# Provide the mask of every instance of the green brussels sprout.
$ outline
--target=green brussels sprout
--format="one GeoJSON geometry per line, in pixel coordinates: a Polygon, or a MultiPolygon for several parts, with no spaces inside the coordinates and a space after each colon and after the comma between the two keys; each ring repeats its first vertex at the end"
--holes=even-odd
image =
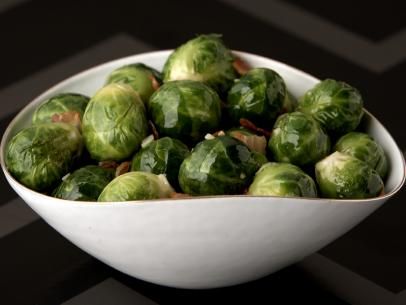
{"type": "Polygon", "coordinates": [[[292,164],[286,163],[280,163],[270,162],[263,165],[256,174],[253,183],[249,186],[248,195],[261,196],[300,197],[317,197],[317,188],[313,179],[298,167],[292,164]]]}
{"type": "Polygon", "coordinates": [[[146,103],[149,99],[153,92],[155,92],[162,83],[162,77],[160,73],[154,69],[145,65],[141,63],[136,63],[134,64],[126,65],[119,68],[111,72],[107,79],[106,84],[117,83],[124,83],[130,85],[140,96],[142,100],[146,103]]]}
{"type": "Polygon", "coordinates": [[[80,157],[83,146],[82,136],[75,126],[65,123],[46,123],[36,125],[23,129],[12,138],[7,147],[6,154],[6,165],[11,174],[19,181],[26,186],[37,191],[44,191],[58,183],[63,176],[68,173],[76,160],[80,157]]]}
{"type": "Polygon", "coordinates": [[[157,175],[146,172],[129,172],[119,176],[112,180],[103,190],[98,199],[99,202],[108,202],[125,201],[138,200],[153,199],[168,198],[173,191],[170,185],[164,175],[157,175]]]}
{"type": "Polygon", "coordinates": [[[260,136],[248,129],[243,127],[240,127],[236,128],[232,128],[228,130],[225,134],[239,140],[249,147],[252,151],[255,151],[264,155],[266,154],[266,150],[267,142],[265,136],[260,136]]]}
{"type": "Polygon", "coordinates": [[[125,84],[114,83],[107,85],[98,91],[90,101],[84,115],[83,119],[82,130],[86,146],[92,158],[100,161],[107,160],[119,161],[130,157],[139,147],[142,141],[147,136],[148,127],[145,108],[143,103],[139,97],[131,87],[125,84]]]}
{"type": "Polygon", "coordinates": [[[78,201],[97,201],[100,194],[107,184],[115,177],[113,169],[105,168],[94,165],[89,165],[84,167],[83,167],[76,170],[67,176],[53,192],[52,196],[62,199],[78,201]]]}
{"type": "Polygon", "coordinates": [[[343,82],[336,81],[331,79],[326,79],[318,84],[313,88],[306,92],[304,96],[299,101],[297,110],[311,115],[330,133],[336,135],[341,135],[347,133],[356,129],[360,122],[363,115],[363,100],[358,90],[343,82]]]}
{"type": "Polygon", "coordinates": [[[174,81],[166,83],[162,86],[151,96],[148,106],[151,117],[160,135],[167,136],[180,139],[186,143],[195,143],[202,139],[206,133],[212,132],[218,128],[221,117],[221,102],[216,92],[201,82],[186,80],[174,81]]]}
{"type": "Polygon", "coordinates": [[[219,93],[224,93],[231,87],[233,80],[238,76],[233,66],[234,57],[230,51],[224,44],[220,35],[211,34],[209,35],[201,35],[187,42],[176,49],[169,57],[164,66],[163,72],[164,82],[176,80],[191,80],[203,82],[210,86],[219,93]]]}
{"type": "Polygon", "coordinates": [[[82,119],[84,113],[89,101],[89,97],[80,94],[72,93],[62,93],[52,97],[40,105],[35,111],[32,118],[32,123],[35,124],[48,123],[52,122],[55,115],[74,112],[79,114],[79,118],[82,119]]]}
{"type": "Polygon", "coordinates": [[[328,155],[330,151],[330,139],[319,123],[310,116],[300,112],[293,112],[281,115],[277,120],[274,126],[271,137],[268,143],[268,146],[275,160],[279,162],[286,162],[301,166],[313,164],[328,155]]]}
{"type": "Polygon", "coordinates": [[[359,132],[350,132],[339,139],[334,148],[334,151],[339,151],[343,153],[351,155],[365,162],[374,169],[378,172],[382,179],[385,178],[388,171],[388,161],[384,151],[381,145],[377,143],[374,139],[367,134],[359,132]]]}
{"type": "Polygon", "coordinates": [[[242,193],[252,180],[252,178],[261,165],[267,162],[266,157],[263,155],[252,151],[241,142],[229,136],[225,135],[213,139],[201,141],[194,149],[189,157],[184,160],[180,168],[179,175],[179,183],[183,192],[192,195],[213,195],[236,194],[242,193]]]}
{"type": "Polygon", "coordinates": [[[294,106],[288,95],[284,81],[280,75],[271,69],[263,68],[254,68],[238,80],[229,91],[227,99],[228,105],[228,112],[233,121],[238,123],[241,118],[244,118],[254,122],[259,126],[266,127],[270,126],[279,114],[284,111],[284,106],[290,109],[294,106]]]}
{"type": "Polygon", "coordinates": [[[179,189],[178,176],[180,166],[184,159],[189,156],[190,152],[187,146],[177,139],[173,139],[168,137],[164,137],[152,142],[138,152],[137,152],[132,161],[131,171],[139,171],[150,172],[156,174],[165,174],[169,182],[175,189],[179,189]]]}
{"type": "Polygon", "coordinates": [[[358,199],[376,197],[383,191],[383,182],[378,173],[366,163],[350,155],[339,152],[335,152],[316,164],[316,179],[321,193],[323,197],[345,199],[358,199]]]}

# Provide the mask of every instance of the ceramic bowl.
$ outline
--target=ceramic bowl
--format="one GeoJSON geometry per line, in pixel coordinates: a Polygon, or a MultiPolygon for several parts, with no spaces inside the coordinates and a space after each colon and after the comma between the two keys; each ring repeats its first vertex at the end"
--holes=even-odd
{"type": "MultiPolygon", "coordinates": [[[[120,66],[136,62],[142,62],[160,70],[171,51],[161,51],[131,56],[106,63],[80,73],[56,85],[28,104],[12,121],[3,135],[1,146],[1,165],[5,176],[16,193],[49,224],[74,244],[103,262],[125,273],[140,279],[163,285],[182,288],[210,288],[234,285],[262,277],[298,261],[320,249],[348,231],[381,206],[400,189],[405,179],[405,165],[402,153],[389,133],[368,111],[362,123],[367,131],[383,146],[390,162],[390,170],[385,186],[385,195],[367,200],[347,200],[238,196],[204,197],[189,199],[138,201],[103,204],[67,201],[46,196],[26,188],[14,179],[7,170],[4,163],[5,146],[14,134],[30,123],[34,109],[45,99],[62,92],[76,92],[92,96],[102,85],[110,71],[120,66]]],[[[280,62],[248,53],[235,52],[252,66],[272,68],[282,75],[294,96],[300,96],[320,80],[280,62]]]]}

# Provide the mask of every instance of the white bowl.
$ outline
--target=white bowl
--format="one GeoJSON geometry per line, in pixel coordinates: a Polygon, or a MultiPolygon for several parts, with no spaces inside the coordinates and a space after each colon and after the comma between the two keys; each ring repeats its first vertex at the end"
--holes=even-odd
{"type": "MultiPolygon", "coordinates": [[[[372,115],[367,112],[363,123],[366,129],[384,148],[390,162],[390,172],[385,185],[386,195],[366,200],[343,200],[269,197],[234,196],[205,197],[188,199],[140,201],[103,204],[66,201],[46,196],[28,189],[15,180],[6,169],[4,161],[5,146],[14,134],[30,123],[34,109],[44,100],[58,93],[68,91],[91,95],[102,86],[108,73],[122,65],[137,62],[142,62],[157,69],[161,69],[170,51],[161,51],[132,56],[106,63],[69,78],[47,91],[27,105],[12,121],[5,132],[1,144],[1,165],[8,182],[21,198],[55,229],[77,246],[107,264],[127,274],[153,283],[182,288],[211,288],[232,285],[260,278],[298,261],[325,246],[349,230],[378,208],[400,189],[405,180],[405,165],[402,153],[389,133],[372,115]]],[[[235,52],[253,66],[272,68],[282,75],[293,95],[299,96],[317,83],[318,79],[282,63],[247,53],[235,52]]]]}

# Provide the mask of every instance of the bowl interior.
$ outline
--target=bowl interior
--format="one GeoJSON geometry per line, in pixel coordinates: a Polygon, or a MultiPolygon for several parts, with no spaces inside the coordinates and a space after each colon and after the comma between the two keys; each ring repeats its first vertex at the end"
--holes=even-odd
{"type": "MultiPolygon", "coordinates": [[[[80,93],[91,96],[99,89],[103,86],[107,76],[110,72],[119,67],[128,64],[138,62],[142,62],[158,70],[162,70],[164,64],[171,51],[168,50],[135,55],[105,63],[80,73],[56,85],[45,92],[24,107],[12,121],[6,130],[2,138],[0,155],[2,168],[8,179],[13,179],[5,167],[4,158],[5,148],[9,140],[19,131],[23,128],[30,125],[33,112],[44,101],[58,93],[67,92],[73,92],[80,93]]],[[[386,196],[391,196],[400,189],[405,179],[405,162],[401,152],[394,140],[382,124],[367,111],[361,124],[363,129],[382,145],[389,159],[390,167],[389,174],[386,180],[385,187],[386,196]]],[[[313,87],[320,80],[312,76],[299,70],[282,63],[263,57],[243,52],[234,52],[253,67],[267,67],[273,69],[279,73],[284,79],[290,92],[296,97],[300,97],[305,91],[313,87]]]]}

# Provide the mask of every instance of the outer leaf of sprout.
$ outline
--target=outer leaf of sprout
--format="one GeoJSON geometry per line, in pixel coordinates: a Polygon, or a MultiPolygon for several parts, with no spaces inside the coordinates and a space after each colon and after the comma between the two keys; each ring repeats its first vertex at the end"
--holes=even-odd
{"type": "Polygon", "coordinates": [[[174,191],[166,179],[164,175],[157,175],[146,172],[130,172],[125,174],[124,174],[117,177],[106,186],[100,195],[98,199],[99,202],[114,201],[122,201],[141,200],[165,198],[169,198],[169,195],[174,191]]]}
{"type": "Polygon", "coordinates": [[[82,136],[76,127],[66,123],[45,123],[29,127],[22,130],[14,136],[7,146],[6,157],[6,165],[11,174],[21,183],[34,190],[43,191],[55,186],[70,170],[75,161],[79,158],[82,152],[83,144],[82,136]]]}
{"type": "Polygon", "coordinates": [[[86,146],[92,158],[100,161],[105,160],[110,160],[119,161],[128,158],[139,148],[142,141],[146,136],[148,128],[145,108],[143,103],[136,92],[127,85],[114,83],[106,86],[99,90],[91,100],[84,114],[82,128],[84,138],[86,146]]]}
{"type": "Polygon", "coordinates": [[[279,163],[271,162],[263,165],[256,174],[253,183],[249,186],[248,195],[263,196],[299,197],[317,197],[317,188],[315,183],[312,178],[305,173],[298,167],[292,164],[286,163],[279,163]]]}

